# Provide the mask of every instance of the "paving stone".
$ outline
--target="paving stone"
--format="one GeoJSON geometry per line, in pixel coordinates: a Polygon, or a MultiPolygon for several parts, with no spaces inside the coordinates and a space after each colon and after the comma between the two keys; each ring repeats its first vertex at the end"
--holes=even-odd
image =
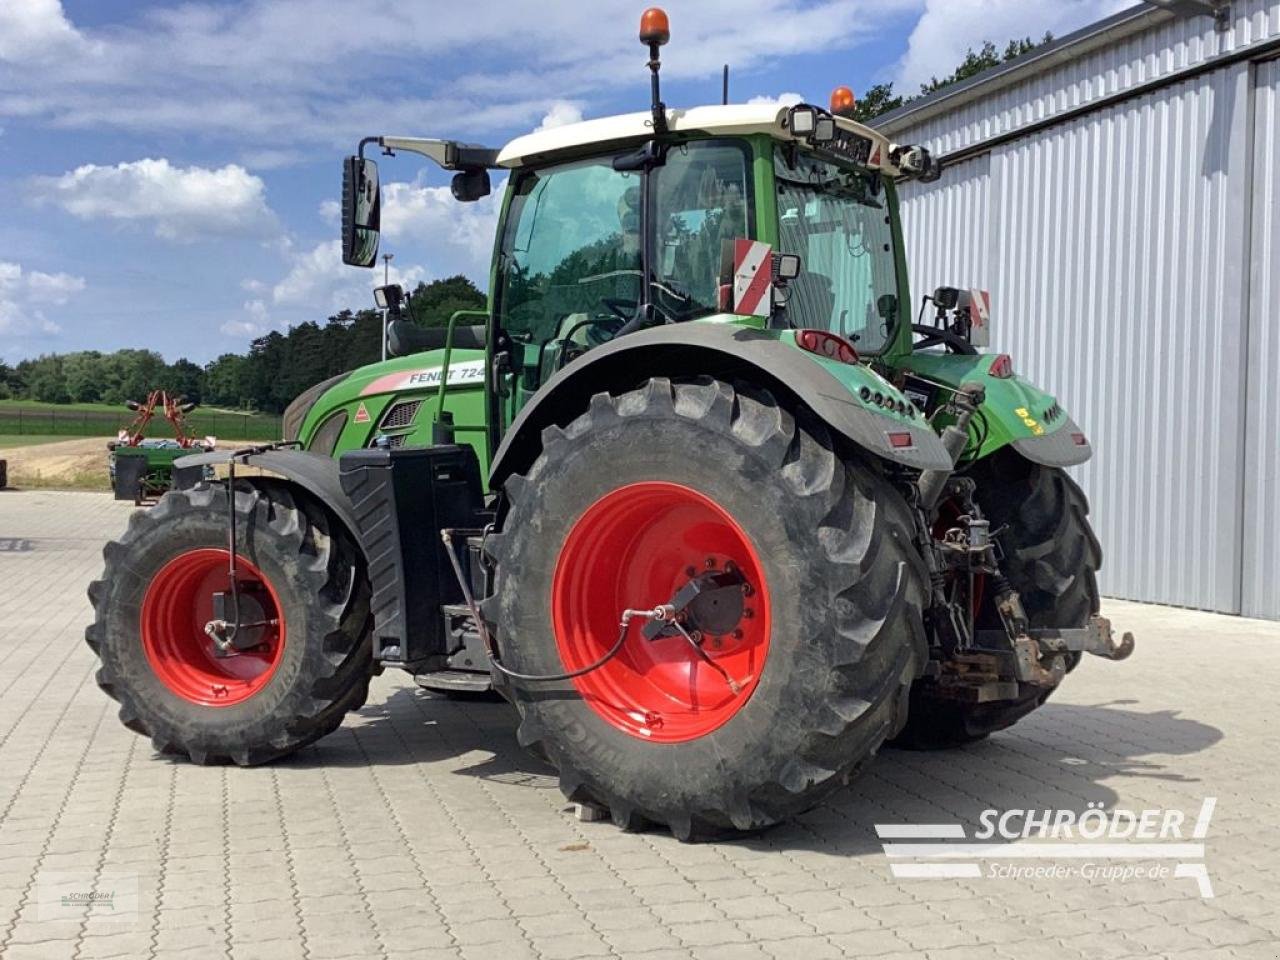
{"type": "Polygon", "coordinates": [[[1280,768],[1257,761],[1280,746],[1266,704],[1280,700],[1280,625],[1109,601],[1104,610],[1139,639],[1138,653],[1125,665],[1087,659],[1043,709],[979,745],[934,755],[884,749],[865,775],[794,824],[739,842],[684,845],[661,833],[631,834],[573,820],[549,770],[515,745],[513,713],[502,703],[458,703],[426,697],[404,676],[390,672],[374,681],[367,706],[336,733],[291,759],[263,768],[201,768],[162,756],[115,720],[115,708],[93,684],[94,659],[83,643],[87,583],[100,573],[102,542],[122,531],[132,507],[93,493],[0,494],[0,533],[31,541],[29,552],[0,551],[0,688],[0,770],[19,772],[0,783],[0,954],[6,960],[145,958],[149,960],[369,960],[562,960],[603,955],[635,960],[823,960],[844,956],[937,960],[1122,960],[1143,955],[1185,960],[1275,960],[1280,913],[1272,889],[1280,839],[1262,825],[1280,823],[1280,768]],[[1194,816],[1205,794],[1219,797],[1205,857],[1218,897],[1202,900],[1193,881],[1114,883],[1077,880],[894,879],[875,834],[875,823],[976,823],[984,809],[1177,808],[1194,816]],[[33,886],[38,870],[98,871],[136,878],[139,915],[131,922],[41,920],[33,886]],[[1223,696],[1242,674],[1254,678],[1251,698],[1223,696]],[[37,593],[50,601],[43,615],[14,600],[37,593]],[[1203,658],[1206,636],[1221,656],[1203,658]]]}

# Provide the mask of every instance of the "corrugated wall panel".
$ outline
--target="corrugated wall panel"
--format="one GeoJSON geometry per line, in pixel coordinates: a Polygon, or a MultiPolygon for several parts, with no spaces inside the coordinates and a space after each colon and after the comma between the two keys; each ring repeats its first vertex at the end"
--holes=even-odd
{"type": "Polygon", "coordinates": [[[1246,205],[1241,184],[1248,169],[1249,67],[1241,64],[1008,145],[990,156],[988,177],[961,168],[953,194],[940,185],[909,191],[904,219],[913,233],[926,228],[934,239],[909,239],[915,295],[941,281],[988,286],[994,294],[995,348],[1012,353],[1020,371],[1060,396],[1095,441],[1096,460],[1077,471],[1093,500],[1095,519],[1107,553],[1101,585],[1111,595],[1229,611],[1238,610],[1243,316],[1246,205]],[[944,245],[966,234],[971,220],[990,224],[986,263],[959,258],[944,245]]]}
{"type": "Polygon", "coordinates": [[[910,272],[912,295],[917,305],[924,294],[943,284],[964,288],[986,287],[989,281],[990,156],[984,155],[949,168],[943,178],[933,183],[906,183],[903,188],[903,226],[909,264],[927,264],[929,268],[920,275],[910,272]]]}
{"type": "Polygon", "coordinates": [[[1280,378],[1280,194],[1280,61],[1271,61],[1256,67],[1254,151],[1249,348],[1249,393],[1244,498],[1244,552],[1241,611],[1248,616],[1280,618],[1280,378]]]}

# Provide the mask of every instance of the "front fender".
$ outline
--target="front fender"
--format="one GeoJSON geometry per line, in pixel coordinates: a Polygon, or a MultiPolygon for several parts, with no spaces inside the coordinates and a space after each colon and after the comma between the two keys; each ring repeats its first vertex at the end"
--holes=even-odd
{"type": "MultiPolygon", "coordinates": [[[[259,469],[294,482],[334,512],[367,554],[360,532],[360,523],[352,504],[341,486],[339,464],[335,458],[300,450],[270,449],[236,458],[238,465],[259,469]]],[[[174,463],[181,472],[184,468],[225,465],[232,459],[233,451],[215,451],[181,458],[174,463]]],[[[203,471],[192,471],[190,475],[193,480],[199,478],[203,471]]]]}
{"type": "Polygon", "coordinates": [[[918,412],[910,416],[874,403],[877,394],[907,408],[911,401],[868,367],[819,358],[784,341],[785,332],[753,329],[729,323],[695,322],[659,327],[631,334],[591,350],[552,377],[515,418],[495,454],[489,486],[497,490],[510,474],[527,471],[541,450],[541,431],[551,425],[565,426],[587,406],[592,394],[633,388],[653,377],[683,378],[704,375],[748,381],[768,389],[784,401],[789,399],[807,407],[832,430],[879,457],[917,469],[951,469],[952,462],[940,440],[918,412]],[[889,435],[910,434],[911,445],[895,446],[889,435]],[[864,386],[869,399],[861,397],[864,386]]]}

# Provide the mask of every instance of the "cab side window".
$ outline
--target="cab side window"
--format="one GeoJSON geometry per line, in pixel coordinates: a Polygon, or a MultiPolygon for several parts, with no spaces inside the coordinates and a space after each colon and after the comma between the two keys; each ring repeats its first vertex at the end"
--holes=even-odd
{"type": "Polygon", "coordinates": [[[523,175],[515,187],[501,245],[500,322],[513,341],[516,374],[524,391],[536,390],[572,353],[607,340],[636,312],[641,292],[640,173],[614,171],[609,157],[559,165],[523,175]]]}
{"type": "Polygon", "coordinates": [[[748,212],[748,154],[746,145],[719,141],[695,141],[670,148],[664,164],[653,171],[655,204],[655,281],[654,300],[669,318],[679,321],[718,312],[718,292],[722,252],[726,240],[752,236],[748,212]]]}

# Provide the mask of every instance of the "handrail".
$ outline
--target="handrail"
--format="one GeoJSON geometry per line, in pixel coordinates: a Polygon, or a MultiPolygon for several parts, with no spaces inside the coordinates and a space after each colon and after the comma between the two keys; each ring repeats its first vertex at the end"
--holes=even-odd
{"type": "Polygon", "coordinates": [[[487,320],[490,313],[486,310],[464,309],[455,311],[448,321],[440,381],[438,387],[436,410],[434,421],[439,424],[443,419],[446,388],[453,345],[454,334],[457,321],[463,317],[483,317],[487,320]]]}

